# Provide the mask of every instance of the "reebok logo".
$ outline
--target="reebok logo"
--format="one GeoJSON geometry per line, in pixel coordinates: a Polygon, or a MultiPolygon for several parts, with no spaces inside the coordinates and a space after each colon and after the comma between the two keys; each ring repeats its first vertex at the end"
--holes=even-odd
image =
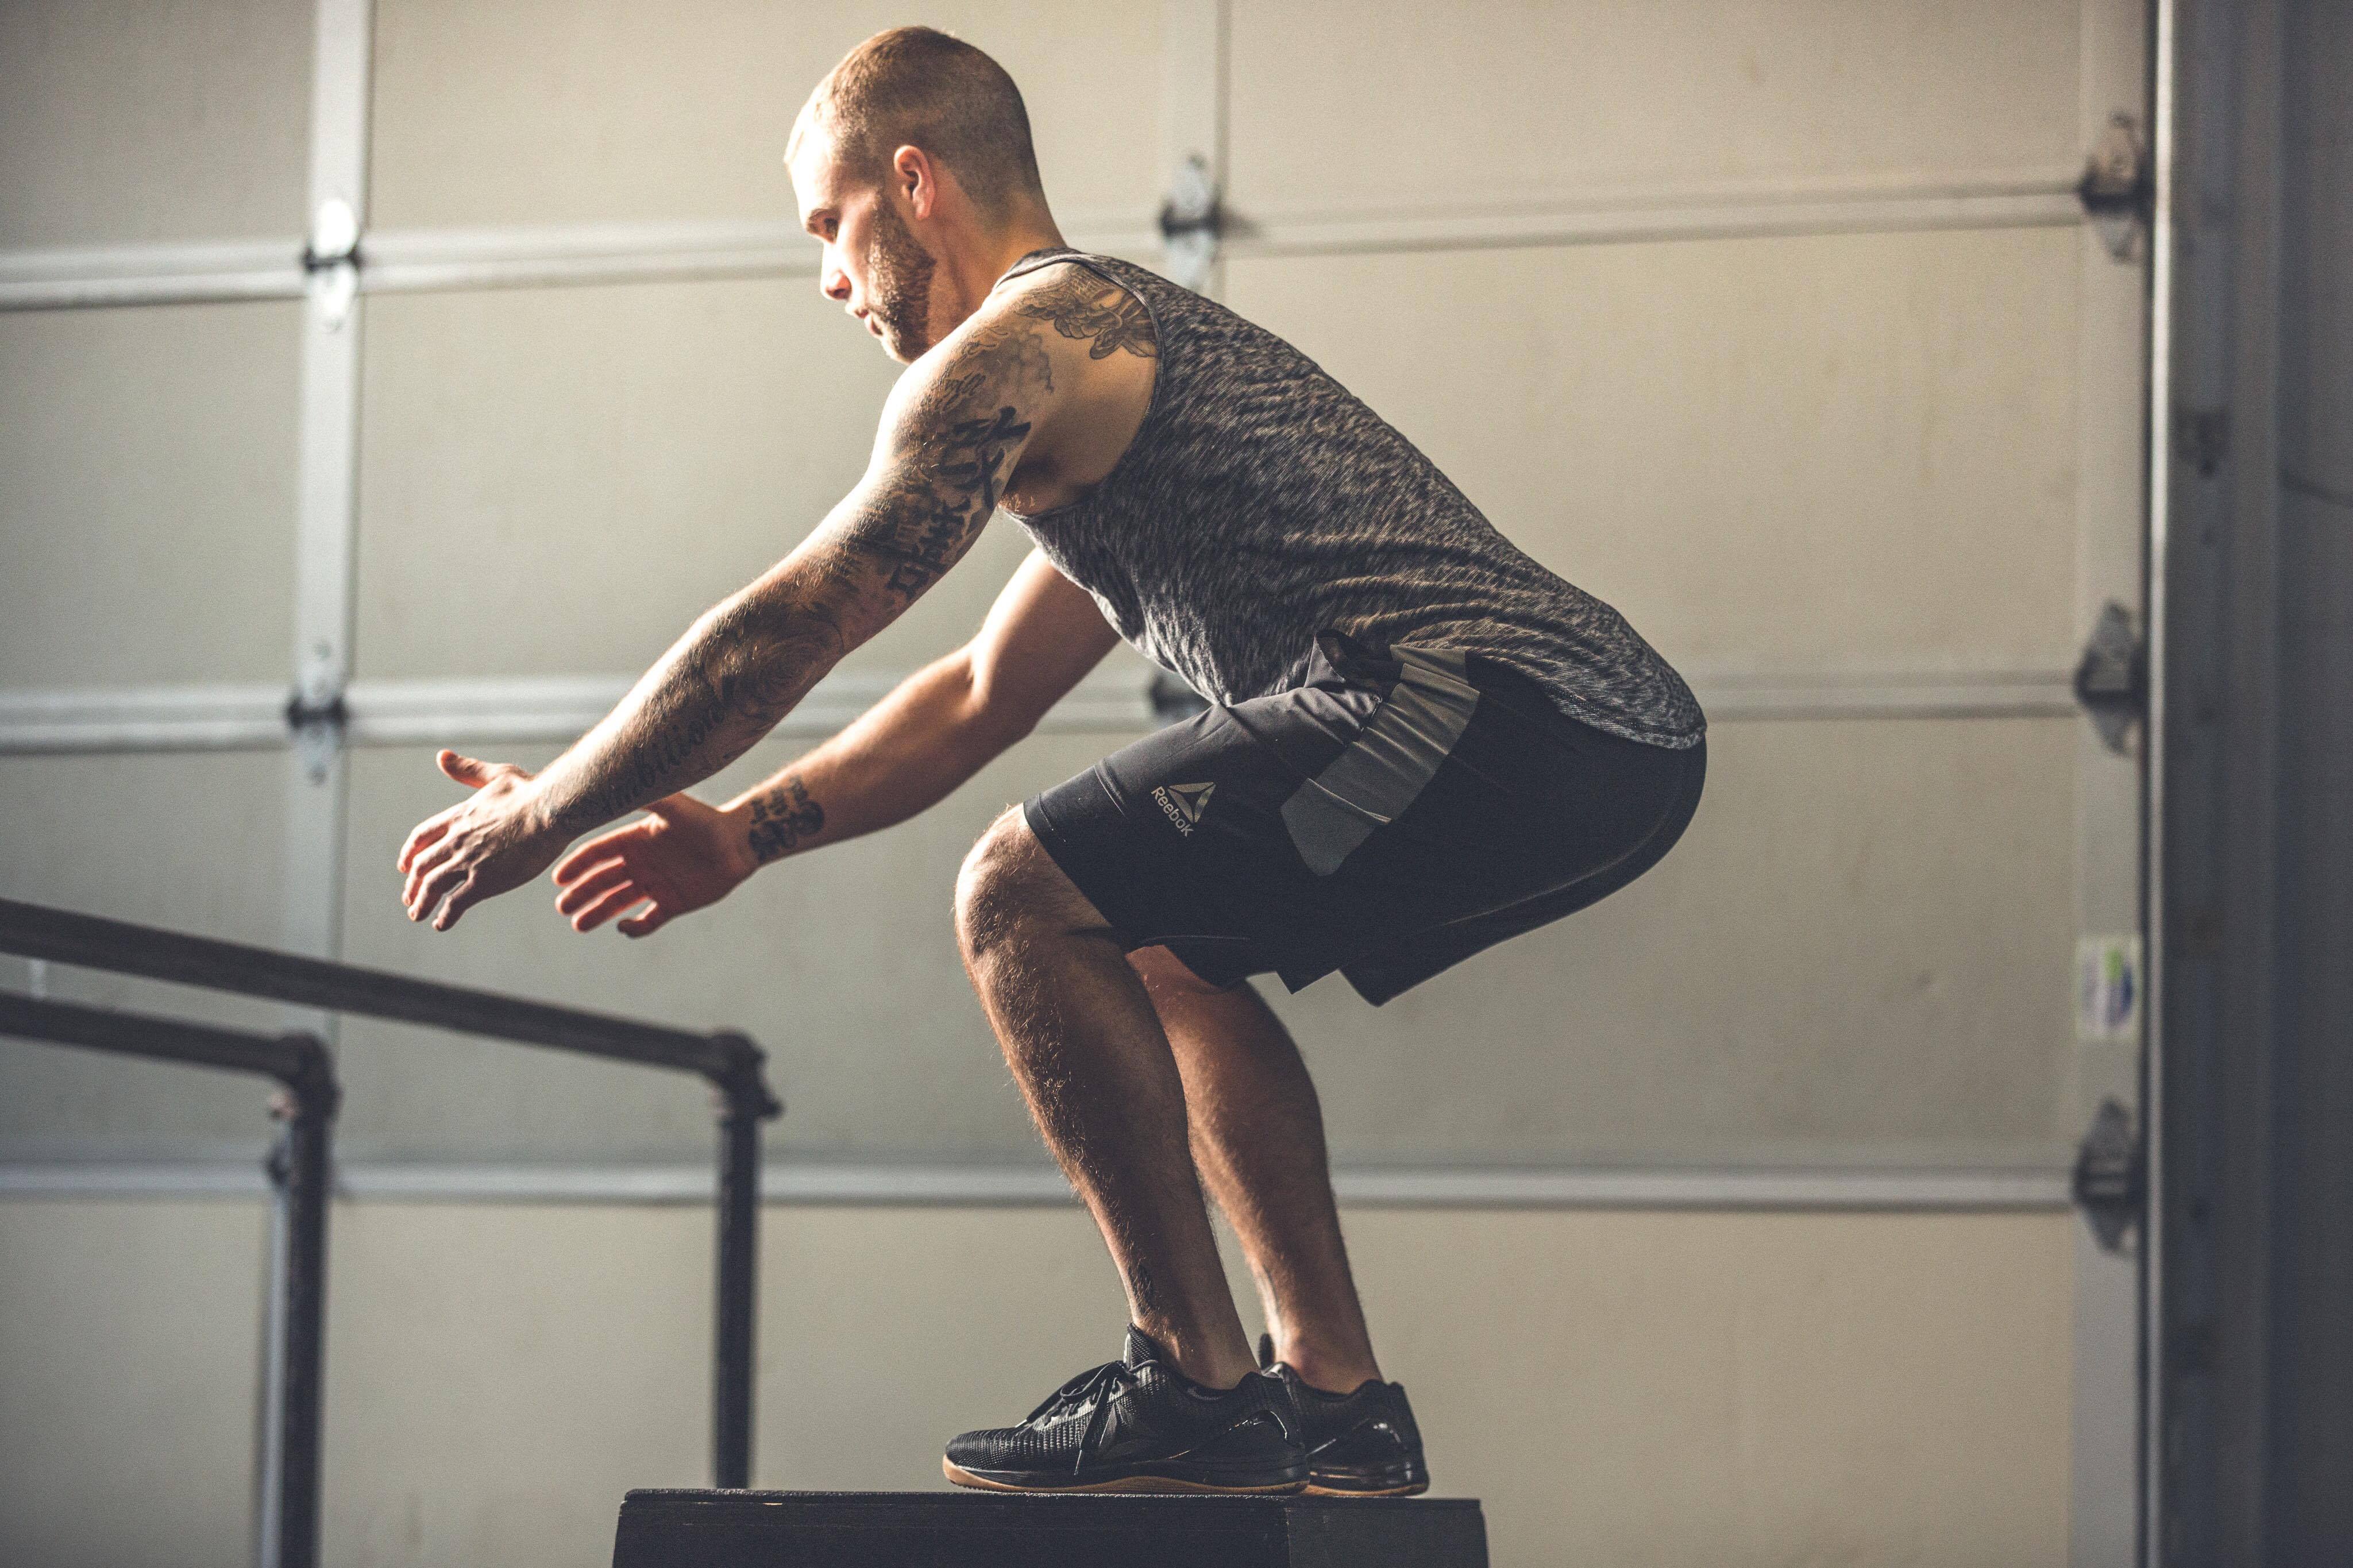
{"type": "Polygon", "coordinates": [[[1155,788],[1152,794],[1157,804],[1181,835],[1188,836],[1200,818],[1216,786],[1213,783],[1163,785],[1155,788]]]}

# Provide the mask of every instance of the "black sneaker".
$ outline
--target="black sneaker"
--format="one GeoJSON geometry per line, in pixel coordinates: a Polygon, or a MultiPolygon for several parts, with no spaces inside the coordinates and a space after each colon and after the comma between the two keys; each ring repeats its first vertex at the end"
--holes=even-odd
{"type": "Polygon", "coordinates": [[[1309,1476],[1288,1389],[1278,1377],[1252,1372],[1233,1390],[1208,1389],[1184,1376],[1152,1339],[1131,1325],[1122,1358],[1072,1378],[1015,1426],[964,1433],[947,1444],[943,1468],[949,1481],[972,1488],[1027,1491],[1187,1491],[1286,1493],[1298,1491],[1309,1476]]]}
{"type": "Polygon", "coordinates": [[[1427,1490],[1430,1484],[1419,1433],[1401,1384],[1368,1380],[1345,1394],[1307,1385],[1291,1366],[1273,1359],[1271,1338],[1261,1337],[1260,1363],[1287,1384],[1299,1414],[1301,1440],[1308,1451],[1310,1472],[1307,1495],[1359,1497],[1415,1495],[1427,1490]]]}

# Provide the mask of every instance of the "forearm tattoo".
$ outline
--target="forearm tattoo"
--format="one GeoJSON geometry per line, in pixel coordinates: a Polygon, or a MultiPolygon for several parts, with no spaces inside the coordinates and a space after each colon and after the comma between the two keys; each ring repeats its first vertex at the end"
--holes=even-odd
{"type": "Polygon", "coordinates": [[[774,593],[740,599],[707,619],[698,635],[672,658],[649,698],[629,717],[574,801],[558,814],[558,824],[577,833],[596,826],[701,780],[740,755],[776,723],[847,648],[838,620],[829,606],[815,599],[774,593]]]}
{"type": "Polygon", "coordinates": [[[790,777],[751,799],[749,843],[759,863],[765,864],[778,858],[822,829],[826,814],[797,777],[790,777]]]}

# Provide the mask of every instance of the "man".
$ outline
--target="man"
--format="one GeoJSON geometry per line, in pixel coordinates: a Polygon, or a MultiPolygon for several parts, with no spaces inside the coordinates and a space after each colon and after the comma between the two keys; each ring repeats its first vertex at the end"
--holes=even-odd
{"type": "Polygon", "coordinates": [[[1123,1358],[1073,1378],[1022,1422],[952,1439],[944,1465],[959,1484],[1023,1489],[1189,1489],[1401,1495],[1429,1483],[1404,1390],[1382,1379],[1351,1279],[1330,1187],[1317,1097],[1294,1045],[1246,977],[1272,971],[1293,990],[1336,968],[1376,1005],[1481,949],[1595,901],[1657,862],[1693,816],[1704,775],[1703,717],[1683,683],[1615,614],[1517,551],[1405,439],[1282,341],[1135,266],[1065,248],[1041,191],[1019,93],[987,55],[928,28],[900,28],[861,44],[816,89],[786,153],[805,226],[824,247],[819,285],[909,367],[890,396],[865,479],[779,565],[703,616],[610,715],[538,776],[443,752],[442,768],[477,793],[417,827],[400,851],[407,913],[447,930],[476,901],[536,877],[576,837],[640,807],[651,815],[590,841],[556,866],[557,908],[584,931],[613,920],[636,937],[715,900],[766,862],[893,825],[933,805],[1024,733],[1124,637],[1215,704],[1001,816],[965,861],[955,906],[967,970],[1046,1140],[1096,1218],[1124,1281],[1132,1317],[1123,1358]],[[957,562],[1000,504],[1037,542],[969,645],[913,676],[850,727],[723,809],[679,794],[753,746],[849,650],[873,636],[957,562]],[[1247,1249],[1271,1328],[1254,1363],[1211,1240],[1204,1179],[1247,1249]]]}

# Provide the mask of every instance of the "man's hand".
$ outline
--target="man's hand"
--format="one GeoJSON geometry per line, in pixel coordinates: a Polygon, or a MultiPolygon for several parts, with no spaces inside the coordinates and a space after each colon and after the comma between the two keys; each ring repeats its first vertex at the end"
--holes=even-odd
{"type": "Polygon", "coordinates": [[[435,931],[447,931],[472,904],[532,880],[562,852],[565,839],[533,811],[532,775],[510,764],[485,763],[443,749],[436,760],[448,778],[475,789],[477,794],[426,820],[408,835],[396,865],[406,876],[402,901],[411,921],[431,919],[435,931]]]}
{"type": "Polygon", "coordinates": [[[563,889],[554,904],[578,931],[589,931],[643,902],[650,907],[620,920],[617,929],[629,938],[649,935],[676,917],[717,901],[754,871],[758,863],[742,825],[729,814],[681,793],[649,804],[648,816],[588,841],[556,865],[553,879],[563,889]]]}

